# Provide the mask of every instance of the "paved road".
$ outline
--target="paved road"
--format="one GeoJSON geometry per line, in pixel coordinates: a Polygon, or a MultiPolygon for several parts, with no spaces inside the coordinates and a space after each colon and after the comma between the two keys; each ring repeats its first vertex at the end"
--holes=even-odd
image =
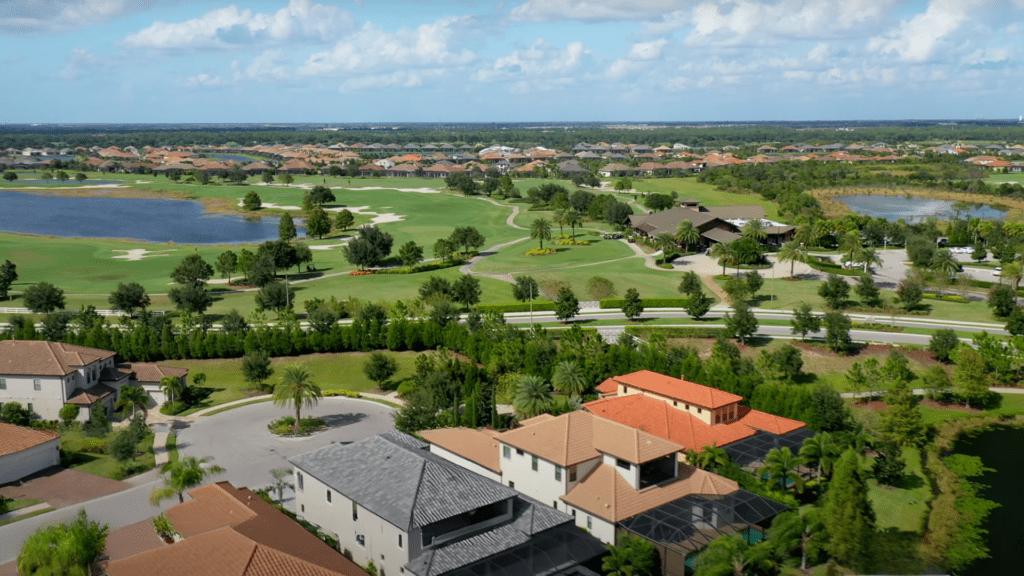
{"type": "MultiPolygon", "coordinates": [[[[211,456],[227,471],[212,478],[216,481],[227,480],[239,487],[261,488],[270,485],[273,479],[268,470],[286,465],[287,458],[336,442],[352,442],[393,429],[390,407],[369,401],[333,397],[322,399],[318,407],[303,410],[303,415],[318,416],[327,421],[331,429],[308,438],[293,440],[279,438],[270,434],[266,427],[269,421],[294,412],[275,406],[269,402],[241,407],[212,416],[203,418],[178,431],[178,446],[183,455],[200,457],[211,456]]],[[[108,524],[113,529],[144,520],[175,504],[177,499],[166,500],[159,508],[149,504],[148,498],[153,489],[161,485],[155,470],[131,480],[135,487],[120,492],[17,522],[0,528],[0,565],[16,559],[23,541],[39,527],[71,521],[80,509],[84,509],[90,518],[108,524]]]]}

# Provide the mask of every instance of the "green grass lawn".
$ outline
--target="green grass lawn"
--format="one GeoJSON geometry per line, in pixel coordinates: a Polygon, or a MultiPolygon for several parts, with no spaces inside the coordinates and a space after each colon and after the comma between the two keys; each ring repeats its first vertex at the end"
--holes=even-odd
{"type": "MultiPolygon", "coordinates": [[[[549,241],[545,243],[545,248],[556,248],[557,254],[542,256],[525,256],[527,250],[539,247],[537,240],[527,240],[504,248],[495,254],[487,257],[474,266],[474,271],[490,273],[528,273],[566,269],[577,266],[626,258],[635,257],[634,252],[623,242],[615,240],[604,240],[600,236],[578,235],[576,239],[590,242],[590,246],[559,246],[549,241]]],[[[643,267],[643,261],[637,258],[633,265],[643,267]]]]}
{"type": "Polygon", "coordinates": [[[0,527],[15,523],[16,522],[37,516],[54,510],[54,508],[46,508],[41,510],[36,511],[20,516],[1,521],[0,522],[0,527]]]}
{"type": "MultiPolygon", "coordinates": [[[[868,480],[868,495],[876,515],[876,525],[878,529],[895,528],[902,531],[920,533],[928,510],[928,502],[933,497],[930,485],[923,472],[920,450],[909,447],[903,447],[903,457],[906,463],[903,480],[896,487],[881,485],[873,478],[868,480]]],[[[870,458],[865,467],[870,469],[870,458]]]]}
{"type": "MultiPolygon", "coordinates": [[[[62,466],[68,467],[92,474],[116,480],[123,480],[121,464],[107,453],[99,454],[80,451],[81,441],[86,437],[81,430],[71,430],[62,434],[61,438],[62,466]]],[[[136,472],[142,472],[155,468],[155,461],[153,451],[154,434],[149,434],[138,446],[139,453],[135,460],[136,465],[142,468],[136,472]]],[[[105,438],[110,441],[117,432],[113,432],[105,438]]]]}
{"type": "MultiPolygon", "coordinates": [[[[293,357],[272,358],[272,367],[276,370],[267,383],[279,383],[284,366],[296,363],[302,364],[310,373],[313,381],[325,389],[344,389],[356,391],[371,391],[377,385],[365,377],[362,370],[367,354],[360,352],[333,354],[316,354],[293,357]]],[[[252,385],[242,378],[241,358],[231,359],[205,360],[168,360],[162,364],[188,368],[192,375],[201,372],[207,375],[206,387],[213,388],[214,392],[201,404],[189,410],[186,414],[205,408],[245,398],[260,393],[252,390],[252,385]]],[[[401,382],[412,375],[417,352],[401,352],[397,353],[386,353],[397,360],[399,370],[392,379],[393,383],[401,382]]]]}
{"type": "MultiPolygon", "coordinates": [[[[674,191],[678,193],[680,198],[691,198],[699,200],[706,206],[758,205],[764,207],[769,218],[778,219],[778,204],[763,199],[759,194],[743,194],[719,191],[712,185],[700,182],[695,178],[686,178],[656,178],[632,179],[634,189],[643,192],[647,191],[668,194],[674,191]]],[[[642,197],[637,200],[642,206],[642,197]]]]}
{"type": "Polygon", "coordinates": [[[41,503],[43,501],[36,499],[22,499],[18,500],[13,500],[7,504],[5,513],[14,511],[41,503]]]}

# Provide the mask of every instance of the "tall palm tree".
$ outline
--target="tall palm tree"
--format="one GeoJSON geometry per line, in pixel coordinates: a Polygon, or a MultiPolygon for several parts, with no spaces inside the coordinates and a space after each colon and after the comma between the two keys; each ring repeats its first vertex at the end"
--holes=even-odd
{"type": "Polygon", "coordinates": [[[689,251],[690,245],[698,243],[700,240],[700,230],[694,225],[692,221],[684,219],[678,224],[675,234],[676,241],[684,245],[688,253],[689,251]]]}
{"type": "Polygon", "coordinates": [[[533,239],[538,239],[540,242],[540,248],[543,249],[543,241],[551,239],[551,226],[549,220],[542,218],[537,218],[532,222],[530,230],[530,237],[533,239]]]}
{"type": "Polygon", "coordinates": [[[199,459],[192,456],[181,457],[178,461],[166,464],[161,471],[164,487],[155,489],[150,496],[150,502],[154,505],[158,505],[160,501],[175,496],[179,497],[179,502],[183,504],[183,494],[191,488],[201,485],[208,476],[224,472],[224,469],[217,465],[203,466],[214,458],[210,457],[199,459]]]}
{"type": "Polygon", "coordinates": [[[756,218],[747,221],[742,227],[741,232],[743,237],[751,238],[759,242],[764,240],[768,237],[762,220],[756,218]]]}
{"type": "Polygon", "coordinates": [[[581,213],[574,209],[567,210],[566,223],[571,226],[571,232],[573,240],[575,239],[575,226],[582,226],[583,221],[581,213]]]}
{"type": "Polygon", "coordinates": [[[799,456],[803,458],[807,465],[815,467],[817,471],[816,476],[818,480],[818,491],[822,491],[822,481],[823,473],[828,473],[832,465],[840,455],[839,447],[832,439],[831,435],[827,432],[820,432],[814,436],[806,439],[799,452],[799,456]]]}
{"type": "Polygon", "coordinates": [[[172,404],[175,400],[175,397],[183,393],[185,385],[181,378],[172,376],[166,376],[161,379],[159,385],[161,390],[168,395],[172,404]]]}
{"type": "Polygon", "coordinates": [[[846,261],[854,261],[855,254],[862,248],[862,239],[859,231],[855,230],[852,230],[845,233],[839,240],[839,251],[846,255],[846,261]]]}
{"type": "Polygon", "coordinates": [[[322,396],[322,390],[319,385],[312,382],[310,373],[302,366],[297,364],[286,367],[281,382],[274,387],[273,400],[275,405],[286,407],[291,404],[295,410],[295,423],[294,428],[297,433],[300,426],[301,406],[314,407],[322,396]]]}
{"type": "Polygon", "coordinates": [[[809,252],[803,243],[799,243],[794,240],[783,244],[780,248],[777,257],[782,262],[789,261],[791,264],[790,278],[794,276],[796,262],[806,262],[809,258],[809,252]]]}
{"type": "Polygon", "coordinates": [[[147,409],[149,400],[149,396],[143,388],[136,386],[125,385],[120,388],[118,399],[115,405],[115,409],[121,412],[122,416],[126,416],[130,410],[132,419],[136,413],[137,408],[143,410],[143,423],[149,415],[147,409]]]}
{"type": "Polygon", "coordinates": [[[732,243],[715,243],[709,251],[709,256],[719,260],[723,267],[722,275],[726,275],[726,265],[735,258],[735,251],[732,247],[732,243]]]}
{"type": "Polygon", "coordinates": [[[774,448],[765,456],[764,465],[757,471],[760,476],[766,473],[774,480],[778,480],[783,491],[787,490],[786,489],[787,480],[792,480],[799,492],[803,491],[803,478],[796,472],[797,467],[803,464],[803,461],[800,457],[793,454],[789,447],[774,448]]]}
{"type": "Polygon", "coordinates": [[[821,546],[820,540],[825,536],[824,529],[820,519],[819,509],[811,508],[804,514],[795,511],[785,512],[774,519],[768,533],[769,540],[775,543],[779,551],[786,557],[794,549],[799,548],[801,552],[801,570],[806,571],[808,557],[814,555],[821,546]]]}
{"type": "Polygon", "coordinates": [[[936,251],[930,263],[930,267],[936,272],[942,275],[943,279],[954,275],[960,268],[960,264],[950,250],[946,249],[936,251]]]}
{"type": "Polygon", "coordinates": [[[721,536],[712,541],[696,558],[696,569],[695,576],[702,576],[710,574],[720,575],[745,576],[757,574],[756,570],[766,569],[770,570],[775,563],[773,558],[774,544],[764,541],[754,545],[749,544],[740,533],[721,536]]]}
{"type": "Polygon", "coordinates": [[[552,384],[556,391],[577,398],[582,395],[586,387],[587,382],[584,376],[582,367],[577,360],[566,360],[558,363],[555,367],[552,379],[552,384]]]}
{"type": "Polygon", "coordinates": [[[563,225],[567,223],[567,216],[570,209],[564,208],[559,209],[555,210],[553,217],[554,222],[559,225],[560,229],[560,235],[564,235],[564,230],[563,225]]]}
{"type": "Polygon", "coordinates": [[[530,375],[521,377],[517,382],[515,395],[513,399],[513,406],[517,414],[524,418],[529,418],[543,413],[549,410],[553,401],[547,382],[542,377],[530,375]]]}
{"type": "Polygon", "coordinates": [[[1019,285],[1024,274],[1024,265],[1018,261],[1014,261],[1007,264],[1000,273],[1000,280],[1005,277],[1008,281],[1013,282],[1015,290],[1019,289],[1019,285]]]}
{"type": "Polygon", "coordinates": [[[667,258],[669,254],[673,252],[676,247],[676,242],[673,236],[668,233],[660,233],[655,237],[654,242],[655,246],[662,251],[663,259],[667,258]]]}
{"type": "Polygon", "coordinates": [[[864,264],[864,273],[868,272],[870,267],[874,265],[882,265],[881,257],[874,248],[864,248],[857,253],[856,260],[864,264]]]}

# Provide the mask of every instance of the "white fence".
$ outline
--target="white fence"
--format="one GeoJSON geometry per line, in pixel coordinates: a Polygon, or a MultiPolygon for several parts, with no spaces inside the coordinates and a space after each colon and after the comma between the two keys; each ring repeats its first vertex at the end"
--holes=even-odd
{"type": "MultiPolygon", "coordinates": [[[[28,308],[0,308],[0,313],[15,314],[27,314],[32,313],[28,308]]],[[[101,316],[125,316],[128,314],[122,311],[108,310],[95,310],[96,313],[101,316]]],[[[157,315],[163,315],[165,311],[151,311],[150,314],[157,315]]],[[[80,311],[74,310],[63,311],[70,314],[78,314],[80,311]]]]}

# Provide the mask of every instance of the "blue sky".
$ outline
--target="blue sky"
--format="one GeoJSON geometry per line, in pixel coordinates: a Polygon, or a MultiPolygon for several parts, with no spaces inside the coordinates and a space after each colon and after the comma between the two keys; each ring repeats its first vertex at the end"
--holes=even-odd
{"type": "Polygon", "coordinates": [[[1024,0],[507,0],[502,2],[405,0],[241,0],[232,4],[208,0],[4,0],[0,5],[0,63],[7,79],[0,91],[0,122],[375,122],[820,120],[965,118],[1008,118],[1024,114],[1021,56],[1024,43],[1024,0]]]}

